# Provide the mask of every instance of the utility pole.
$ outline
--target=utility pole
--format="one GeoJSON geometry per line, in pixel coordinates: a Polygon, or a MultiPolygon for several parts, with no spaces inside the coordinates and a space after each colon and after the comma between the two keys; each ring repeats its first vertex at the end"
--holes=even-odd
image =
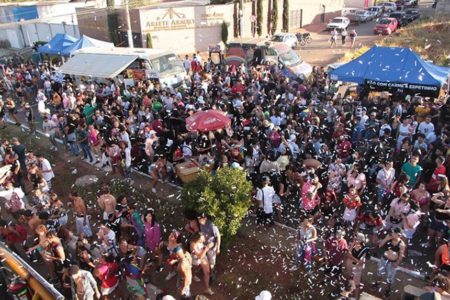
{"type": "Polygon", "coordinates": [[[131,27],[130,15],[129,10],[129,0],[125,0],[125,12],[126,16],[127,30],[128,44],[130,48],[134,48],[132,32],[131,27]]]}

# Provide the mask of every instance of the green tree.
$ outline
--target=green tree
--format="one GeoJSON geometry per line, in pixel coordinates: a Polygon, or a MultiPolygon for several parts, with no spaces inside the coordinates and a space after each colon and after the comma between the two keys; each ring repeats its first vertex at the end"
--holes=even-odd
{"type": "Polygon", "coordinates": [[[276,33],[277,29],[278,15],[278,0],[273,0],[272,17],[272,22],[271,33],[272,35],[276,33]]]}
{"type": "Polygon", "coordinates": [[[214,176],[209,172],[202,171],[196,180],[183,186],[182,193],[182,199],[183,207],[188,210],[192,210],[209,215],[221,233],[223,244],[225,248],[232,238],[237,232],[252,203],[251,198],[252,185],[247,179],[246,172],[242,170],[226,167],[219,169],[214,176]]]}
{"type": "Polygon", "coordinates": [[[147,33],[146,36],[146,47],[149,48],[153,48],[152,42],[152,38],[150,33],[147,33]]]}
{"type": "Polygon", "coordinates": [[[256,19],[257,33],[260,37],[262,34],[262,25],[263,11],[262,0],[257,0],[257,12],[256,19]]]}
{"type": "Polygon", "coordinates": [[[267,32],[269,35],[272,31],[272,23],[271,25],[272,19],[272,0],[268,0],[268,4],[267,23],[267,32]]]}
{"type": "Polygon", "coordinates": [[[289,0],[284,0],[283,5],[283,12],[282,27],[284,32],[288,32],[289,30],[289,0]]]}
{"type": "Polygon", "coordinates": [[[221,27],[221,37],[222,41],[225,45],[227,44],[228,36],[228,24],[224,21],[223,20],[221,27]]]}

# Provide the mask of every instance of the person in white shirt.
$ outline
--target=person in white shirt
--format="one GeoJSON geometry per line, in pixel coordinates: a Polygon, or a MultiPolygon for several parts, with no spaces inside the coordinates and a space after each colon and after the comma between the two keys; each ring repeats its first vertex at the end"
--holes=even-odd
{"type": "Polygon", "coordinates": [[[183,65],[186,72],[187,73],[189,74],[191,65],[191,61],[189,60],[189,56],[187,55],[185,55],[185,58],[183,62],[183,65]]]}
{"type": "Polygon", "coordinates": [[[260,211],[258,214],[258,223],[264,225],[268,224],[272,225],[274,224],[273,215],[273,202],[275,194],[275,190],[270,184],[270,177],[263,177],[263,187],[257,191],[256,197],[259,207],[260,211]]]}
{"type": "Polygon", "coordinates": [[[40,153],[36,155],[38,159],[40,165],[40,169],[43,177],[46,181],[49,189],[51,189],[51,181],[55,176],[50,163],[43,155],[44,154],[40,153]]]}
{"type": "Polygon", "coordinates": [[[131,154],[131,148],[129,147],[127,147],[127,143],[125,141],[121,141],[119,145],[121,149],[124,154],[125,158],[124,157],[123,168],[124,176],[129,179],[131,179],[131,165],[132,161],[131,154]]]}
{"type": "Polygon", "coordinates": [[[430,133],[435,131],[434,125],[431,121],[431,116],[426,116],[425,121],[423,121],[419,124],[418,128],[418,132],[422,133],[425,137],[426,136],[430,133]]]}
{"type": "Polygon", "coordinates": [[[25,208],[25,203],[23,199],[25,195],[23,191],[20,187],[14,187],[12,182],[9,181],[4,184],[4,190],[0,191],[0,198],[1,198],[5,199],[3,203],[5,207],[10,213],[14,213],[20,210],[25,208]]]}
{"type": "Polygon", "coordinates": [[[395,170],[393,167],[393,161],[389,159],[388,159],[385,164],[383,168],[378,171],[376,179],[377,185],[377,197],[379,202],[382,201],[386,194],[390,192],[391,188],[392,185],[395,179],[395,170]]]}
{"type": "Polygon", "coordinates": [[[52,145],[50,148],[51,150],[58,151],[58,148],[56,140],[56,128],[58,128],[58,125],[51,119],[46,115],[44,115],[43,120],[43,124],[42,124],[44,132],[48,136],[50,141],[52,145]]]}

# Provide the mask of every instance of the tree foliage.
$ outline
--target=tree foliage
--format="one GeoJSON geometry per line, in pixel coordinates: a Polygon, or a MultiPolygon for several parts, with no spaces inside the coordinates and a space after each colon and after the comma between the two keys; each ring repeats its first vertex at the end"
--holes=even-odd
{"type": "Polygon", "coordinates": [[[252,188],[251,183],[247,180],[245,171],[226,167],[218,170],[215,175],[211,175],[211,173],[202,171],[196,180],[185,185],[182,190],[182,200],[184,209],[194,210],[200,213],[205,213],[210,216],[222,235],[223,246],[226,246],[231,239],[237,232],[243,219],[246,215],[251,205],[251,194],[252,188]]]}
{"type": "Polygon", "coordinates": [[[224,21],[223,20],[221,27],[221,37],[222,41],[225,45],[227,44],[228,36],[228,24],[224,21]]]}
{"type": "Polygon", "coordinates": [[[151,35],[152,34],[148,33],[146,35],[146,47],[149,48],[153,48],[152,39],[151,35]]]}
{"type": "Polygon", "coordinates": [[[257,0],[257,12],[256,19],[257,33],[260,37],[262,34],[262,25],[263,13],[263,9],[262,0],[257,0]]]}
{"type": "Polygon", "coordinates": [[[278,15],[278,0],[273,0],[272,16],[272,20],[271,33],[272,35],[276,33],[277,29],[278,15]]]}
{"type": "Polygon", "coordinates": [[[268,4],[267,6],[268,10],[267,17],[267,32],[269,35],[272,31],[272,16],[273,18],[272,11],[272,4],[273,0],[268,0],[268,4]]]}
{"type": "Polygon", "coordinates": [[[288,32],[289,30],[289,0],[283,0],[283,15],[282,24],[282,28],[284,32],[288,32]]]}

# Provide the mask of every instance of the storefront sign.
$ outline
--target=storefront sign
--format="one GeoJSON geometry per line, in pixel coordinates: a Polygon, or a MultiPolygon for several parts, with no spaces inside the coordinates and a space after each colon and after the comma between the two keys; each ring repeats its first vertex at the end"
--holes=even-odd
{"type": "MultiPolygon", "coordinates": [[[[215,12],[208,13],[204,13],[194,18],[189,16],[180,9],[176,10],[173,8],[169,8],[161,14],[156,17],[149,16],[145,16],[146,19],[150,19],[144,24],[143,30],[148,31],[176,30],[183,29],[192,29],[198,27],[213,26],[220,25],[224,18],[224,14],[215,12]]],[[[192,14],[195,15],[195,12],[192,14]]]]}
{"type": "Polygon", "coordinates": [[[366,80],[365,82],[371,89],[378,90],[395,90],[401,92],[406,92],[422,94],[439,94],[439,86],[425,85],[417,84],[403,83],[391,82],[372,80],[366,80]]]}

